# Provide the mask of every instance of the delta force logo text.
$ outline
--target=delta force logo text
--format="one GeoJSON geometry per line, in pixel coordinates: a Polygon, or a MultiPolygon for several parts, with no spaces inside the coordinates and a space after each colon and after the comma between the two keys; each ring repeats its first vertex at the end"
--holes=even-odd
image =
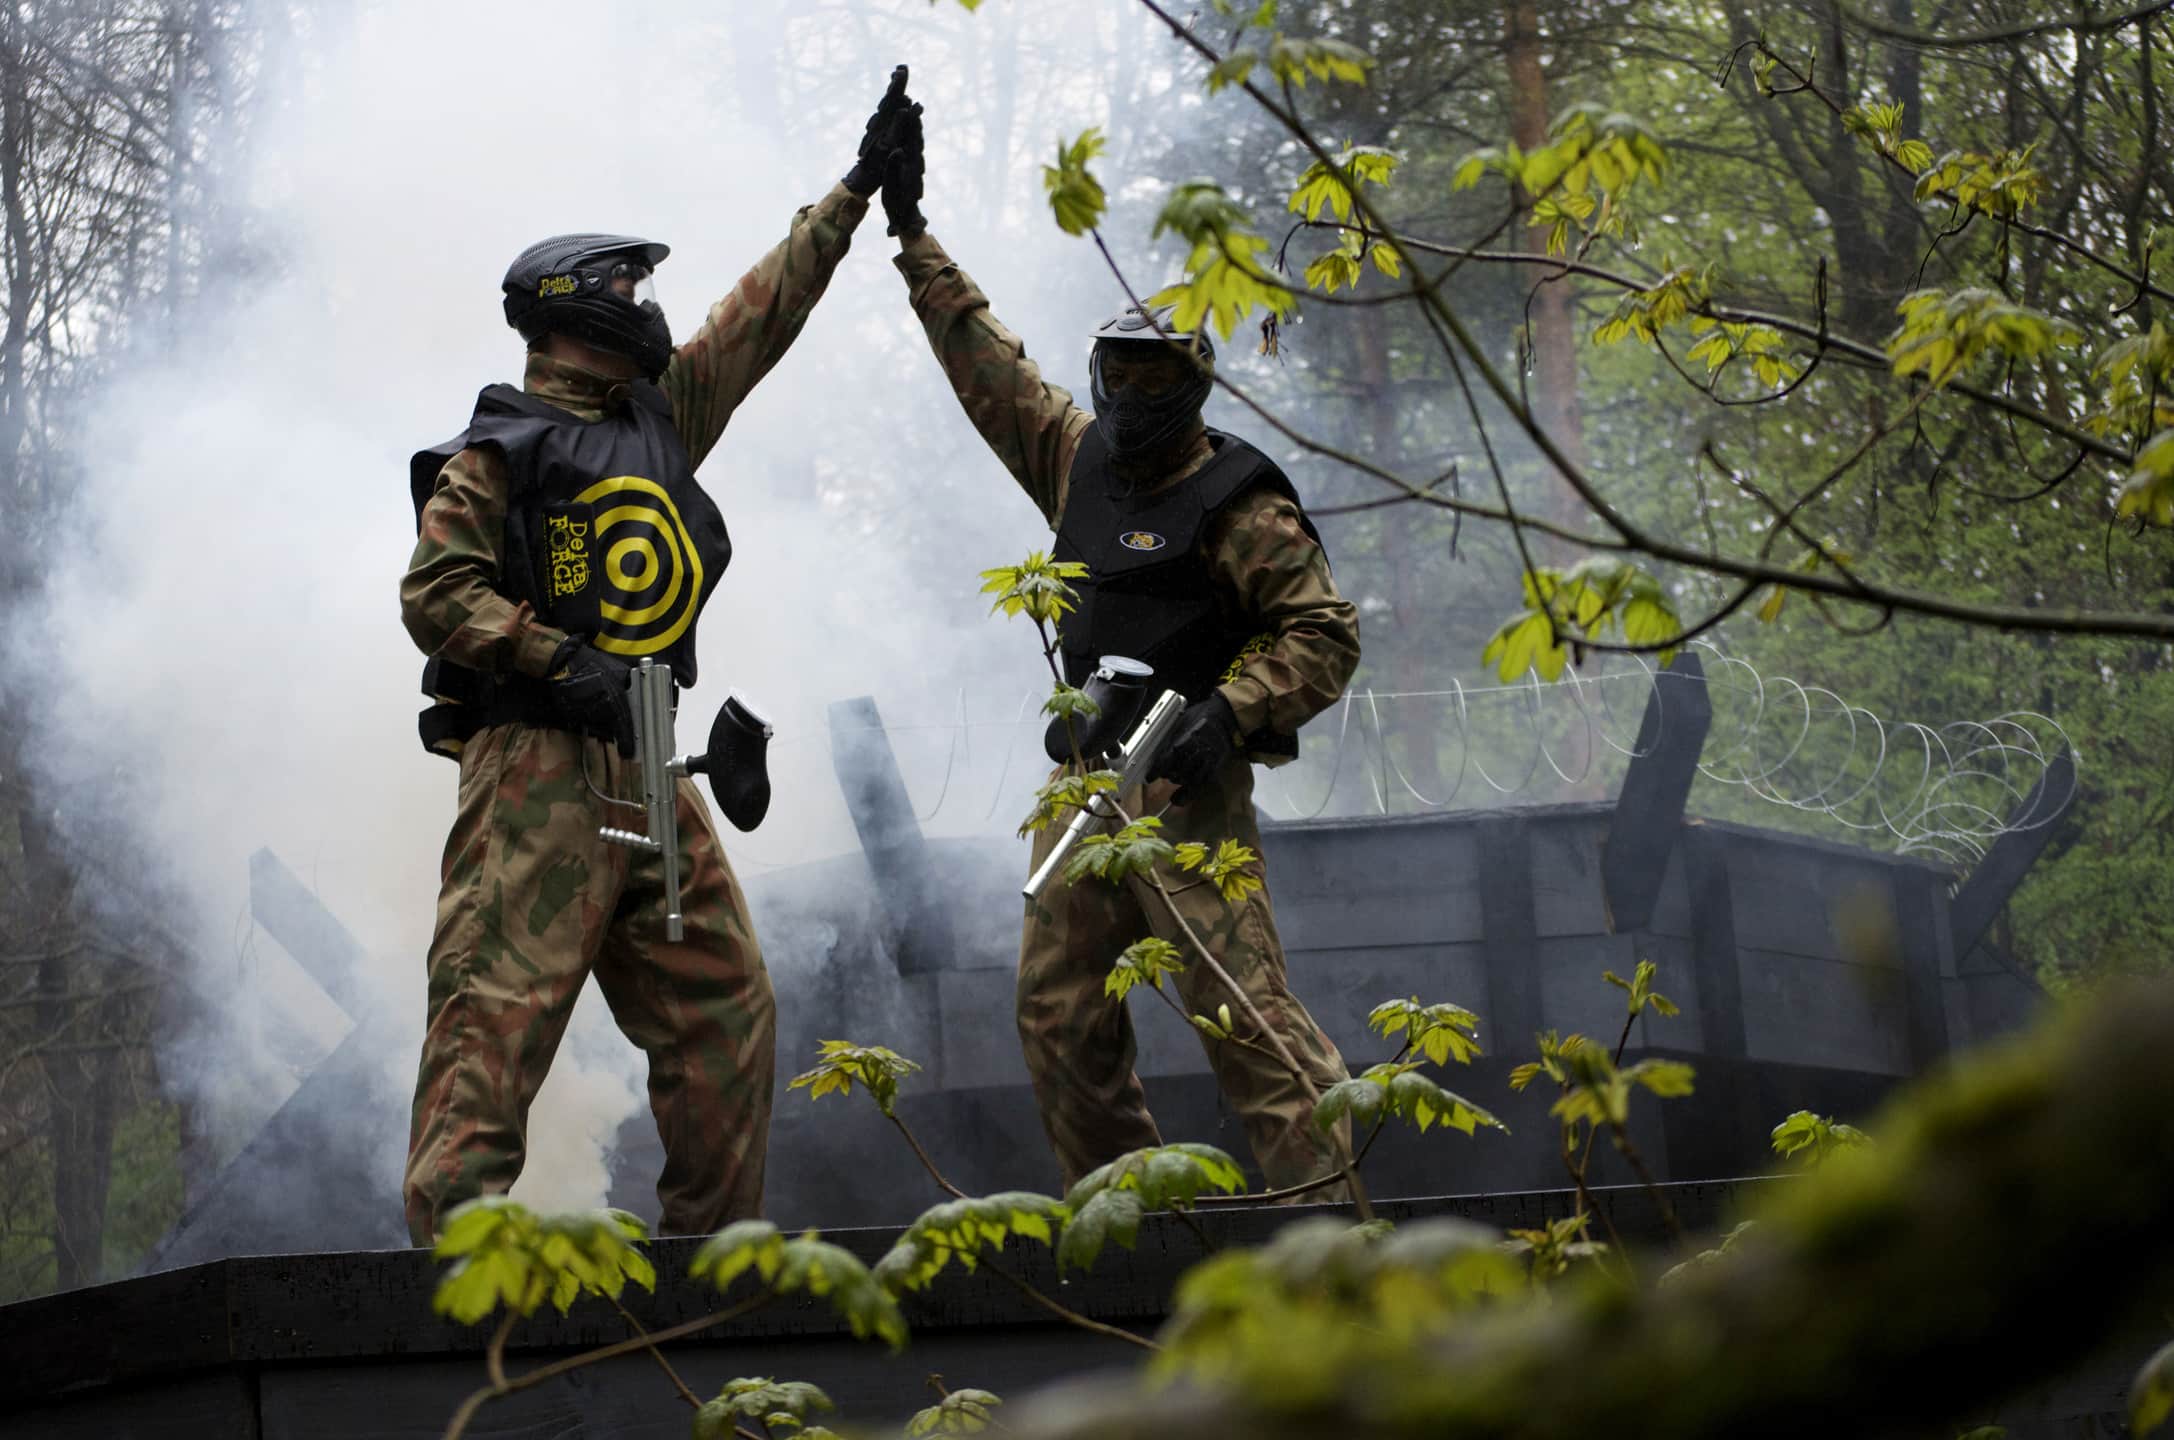
{"type": "Polygon", "coordinates": [[[1165,537],[1142,529],[1124,533],[1119,537],[1121,545],[1136,551],[1154,551],[1163,548],[1167,543],[1165,537]]]}

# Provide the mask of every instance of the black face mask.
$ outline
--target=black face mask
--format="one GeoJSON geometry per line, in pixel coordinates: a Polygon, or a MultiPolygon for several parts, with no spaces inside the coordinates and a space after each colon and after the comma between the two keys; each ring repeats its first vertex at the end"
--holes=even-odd
{"type": "Polygon", "coordinates": [[[1103,361],[1112,343],[1140,344],[1149,342],[1106,342],[1097,342],[1091,357],[1091,386],[1095,423],[1113,457],[1121,461],[1145,459],[1182,433],[1199,415],[1214,382],[1202,367],[1188,366],[1189,373],[1175,386],[1152,388],[1135,380],[1113,389],[1107,378],[1103,361]]]}

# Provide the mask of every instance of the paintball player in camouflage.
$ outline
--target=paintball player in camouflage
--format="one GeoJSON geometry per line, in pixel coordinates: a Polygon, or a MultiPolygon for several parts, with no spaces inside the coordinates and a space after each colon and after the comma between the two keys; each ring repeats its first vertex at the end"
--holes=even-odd
{"type": "Polygon", "coordinates": [[[629,236],[554,236],[518,256],[504,280],[506,318],[529,343],[523,386],[485,389],[467,431],[411,462],[419,538],[400,590],[404,625],[427,656],[423,743],[459,761],[458,814],[445,848],[403,1199],[412,1239],[427,1245],[456,1204],[510,1187],[522,1169],[527,1117],[587,975],[594,974],[619,1026],[647,1055],[649,1095],[666,1157],[658,1188],[663,1233],[704,1233],[760,1212],[773,1083],[774,999],[742,896],[701,795],[686,778],[677,783],[685,940],[668,941],[660,857],[600,840],[600,826],[641,828],[643,811],[602,797],[640,797],[628,693],[629,662],[650,656],[686,688],[695,682],[695,621],[731,555],[719,510],[693,477],[738,405],[789,349],[825,290],[903,132],[905,67],[898,68],[843,182],[794,217],[788,234],[717,303],[693,338],[676,347],[647,282],[668,247],[629,236]]]}
{"type": "MultiPolygon", "coordinates": [[[[1144,795],[1121,798],[1131,814],[1160,814],[1170,842],[1235,840],[1258,851],[1251,766],[1294,758],[1298,727],[1337,700],[1359,661],[1357,611],[1336,590],[1324,551],[1287,478],[1258,450],[1201,422],[1214,353],[1206,335],[1169,334],[1169,313],[1123,312],[1094,332],[1092,414],[1044,379],[1016,336],[993,317],[986,297],[928,232],[919,208],[922,172],[919,119],[913,114],[882,191],[911,303],[967,416],[1055,531],[1055,557],[1088,564],[1077,611],[1061,627],[1067,680],[1080,685],[1103,653],[1143,660],[1190,704],[1144,795]]],[[[1068,1184],[1126,1151],[1161,1143],[1134,1069],[1135,1038],[1125,1004],[1104,994],[1104,980],[1121,951],[1150,932],[1186,948],[1164,905],[1135,880],[1130,888],[1060,883],[1026,913],[1016,991],[1016,1020],[1044,1124],[1068,1184]]],[[[1347,1078],[1341,1055],[1292,993],[1267,891],[1227,903],[1210,883],[1174,887],[1177,907],[1301,1063],[1318,1091],[1347,1078]]],[[[1245,1045],[1207,1041],[1208,1058],[1269,1183],[1280,1188],[1318,1178],[1334,1167],[1304,1087],[1279,1060],[1245,1045]]],[[[1230,998],[1205,965],[1192,964],[1177,983],[1187,1008],[1211,1015],[1230,998]]],[[[1062,825],[1039,834],[1031,864],[1040,865],[1062,825]]]]}

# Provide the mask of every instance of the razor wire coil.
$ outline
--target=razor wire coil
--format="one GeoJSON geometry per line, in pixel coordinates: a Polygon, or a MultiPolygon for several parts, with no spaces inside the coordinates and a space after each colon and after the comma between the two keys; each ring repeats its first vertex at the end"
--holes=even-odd
{"type": "MultiPolygon", "coordinates": [[[[1696,642],[1713,716],[1697,769],[1704,782],[1834,824],[1861,842],[1968,866],[2002,835],[2051,823],[2067,805],[2066,791],[2028,801],[2071,740],[2053,717],[2027,710],[1937,724],[1888,720],[1826,687],[1763,672],[1705,638],[1696,642]]],[[[1549,792],[1557,798],[1604,799],[1626,766],[1663,742],[1670,719],[1669,688],[1685,680],[1637,655],[1591,672],[1570,665],[1559,679],[1469,685],[1453,677],[1445,690],[1352,690],[1307,727],[1302,763],[1258,774],[1255,801],[1273,821],[1421,813],[1497,804],[1507,797],[1549,792]],[[1432,735],[1433,764],[1412,764],[1411,742],[1432,735]],[[1640,740],[1649,707],[1654,711],[1654,732],[1640,740]]],[[[914,807],[921,823],[993,828],[1024,807],[1020,778],[1041,775],[1039,693],[1027,695],[1009,719],[972,719],[962,691],[952,720],[882,726],[885,733],[942,740],[941,775],[932,802],[914,807]],[[983,804],[963,774],[992,766],[996,775],[983,804]],[[995,754],[982,739],[995,731],[995,754]]]]}

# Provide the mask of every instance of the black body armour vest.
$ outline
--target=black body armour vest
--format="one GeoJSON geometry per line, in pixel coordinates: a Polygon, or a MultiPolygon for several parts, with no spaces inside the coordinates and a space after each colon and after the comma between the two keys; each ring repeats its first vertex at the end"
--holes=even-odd
{"type": "MultiPolygon", "coordinates": [[[[463,448],[494,447],[504,456],[511,486],[497,590],[508,599],[527,602],[547,624],[590,638],[597,648],[633,662],[646,656],[671,667],[681,688],[695,684],[695,623],[731,558],[730,538],[718,508],[696,481],[667,399],[653,383],[635,381],[623,406],[593,423],[505,384],[482,390],[467,431],[411,459],[411,494],[419,522],[444,465],[463,448]]],[[[518,675],[494,677],[435,658],[425,668],[422,691],[440,702],[424,712],[421,727],[426,748],[452,755],[477,728],[511,719],[539,720],[546,705],[543,683],[518,675]]]]}
{"type": "MultiPolygon", "coordinates": [[[[1157,686],[1179,690],[1191,702],[1205,697],[1260,636],[1248,617],[1226,616],[1217,604],[1212,573],[1201,547],[1211,522],[1231,501],[1262,485],[1299,504],[1295,489],[1272,460],[1236,436],[1208,429],[1214,455],[1197,473],[1149,495],[1127,495],[1110,465],[1108,448],[1097,429],[1088,429],[1069,473],[1066,503],[1055,537],[1054,559],[1086,563],[1088,576],[1072,583],[1079,596],[1078,608],[1061,626],[1067,682],[1082,686],[1102,654],[1126,655],[1154,667],[1157,686]]],[[[1293,737],[1261,737],[1248,743],[1257,753],[1289,752],[1293,737]]],[[[1317,544],[1320,537],[1300,507],[1301,523],[1317,544]]]]}

